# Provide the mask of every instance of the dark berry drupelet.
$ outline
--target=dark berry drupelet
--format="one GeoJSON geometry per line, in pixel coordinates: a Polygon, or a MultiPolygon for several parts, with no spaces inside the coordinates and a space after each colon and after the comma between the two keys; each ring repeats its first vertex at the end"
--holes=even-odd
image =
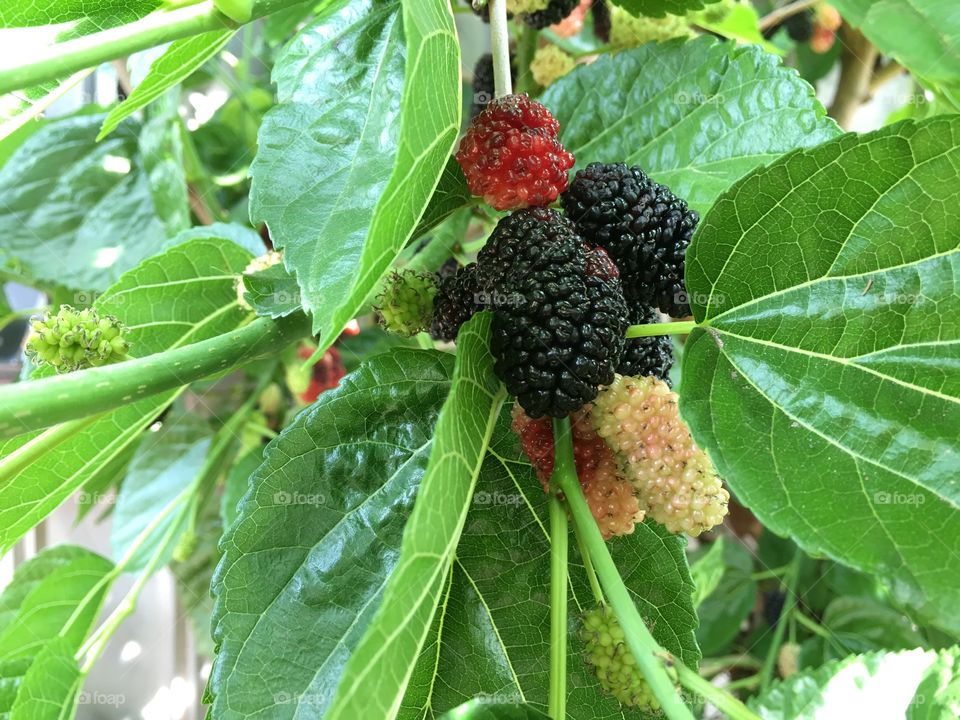
{"type": "Polygon", "coordinates": [[[501,289],[508,275],[520,276],[529,274],[533,266],[542,260],[545,251],[555,245],[563,247],[580,245],[583,241],[577,234],[572,223],[558,211],[547,208],[536,207],[516,211],[501,219],[478,255],[477,260],[479,285],[485,290],[495,292],[501,289]]]}
{"type": "MultiPolygon", "coordinates": [[[[647,337],[627,339],[617,370],[617,374],[634,377],[653,376],[669,383],[668,375],[674,361],[672,342],[669,336],[653,336],[647,337]]],[[[629,316],[631,324],[647,324],[660,322],[659,315],[654,307],[637,303],[631,308],[629,316]]]]}
{"type": "Polygon", "coordinates": [[[475,263],[458,270],[454,273],[441,278],[437,292],[433,302],[433,317],[430,329],[431,337],[442,340],[454,340],[462,324],[469,320],[478,309],[477,297],[479,292],[475,263]]]}
{"type": "Polygon", "coordinates": [[[593,400],[601,386],[612,382],[616,365],[622,352],[627,321],[627,310],[618,278],[606,272],[611,266],[602,250],[589,250],[575,235],[573,241],[560,241],[544,248],[541,257],[527,272],[510,274],[503,286],[504,301],[494,312],[491,347],[495,362],[495,372],[528,415],[534,419],[545,416],[563,417],[593,400]]]}
{"type": "Polygon", "coordinates": [[[550,0],[549,5],[542,10],[536,11],[532,13],[523,13],[520,17],[525,24],[537,29],[542,29],[562,21],[580,4],[580,0],[550,0]]]}
{"type": "Polygon", "coordinates": [[[624,163],[611,164],[593,163],[578,172],[567,190],[561,197],[561,203],[568,216],[585,239],[606,249],[619,267],[625,295],[631,304],[644,303],[656,306],[671,316],[684,316],[690,313],[683,282],[685,253],[700,216],[664,186],[655,183],[639,167],[627,167],[624,163]]]}
{"type": "MultiPolygon", "coordinates": [[[[480,57],[475,65],[472,86],[473,94],[470,114],[471,118],[478,116],[495,97],[495,86],[492,55],[488,53],[480,57]]],[[[516,76],[516,70],[511,56],[511,76],[515,82],[516,76]]]]}
{"type": "Polygon", "coordinates": [[[597,38],[605,43],[609,43],[612,23],[610,10],[606,0],[593,0],[591,7],[593,22],[594,33],[597,38]]]}

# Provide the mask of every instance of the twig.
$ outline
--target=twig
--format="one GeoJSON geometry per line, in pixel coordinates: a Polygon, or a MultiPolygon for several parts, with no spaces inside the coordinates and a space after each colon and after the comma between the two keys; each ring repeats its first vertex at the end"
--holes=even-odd
{"type": "Polygon", "coordinates": [[[759,20],[758,26],[761,31],[766,30],[777,25],[792,16],[806,10],[816,4],[820,0],[797,0],[775,10],[774,10],[759,20]]]}
{"type": "Polygon", "coordinates": [[[878,53],[876,49],[863,34],[845,22],[841,27],[839,36],[843,46],[841,54],[841,71],[836,94],[829,110],[829,115],[834,118],[842,128],[848,129],[852,122],[855,113],[867,95],[870,80],[878,53]]]}
{"type": "Polygon", "coordinates": [[[890,61],[874,72],[870,80],[868,88],[868,95],[873,96],[877,90],[888,82],[898,77],[905,72],[905,68],[894,60],[890,61]]]}

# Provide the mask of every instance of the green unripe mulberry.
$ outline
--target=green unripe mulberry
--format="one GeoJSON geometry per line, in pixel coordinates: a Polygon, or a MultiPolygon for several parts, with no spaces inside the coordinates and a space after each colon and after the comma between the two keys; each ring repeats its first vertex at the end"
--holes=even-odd
{"type": "Polygon", "coordinates": [[[32,321],[32,332],[27,341],[26,352],[34,363],[52,365],[59,373],[104,365],[123,359],[129,350],[129,345],[123,336],[123,326],[115,317],[99,314],[92,308],[78,310],[63,304],[55,315],[49,313],[42,319],[32,321]]]}
{"type": "Polygon", "coordinates": [[[429,328],[433,316],[434,300],[437,293],[437,283],[434,275],[410,270],[403,270],[391,274],[382,293],[377,297],[375,309],[379,320],[388,331],[403,336],[410,337],[429,328]]]}
{"type": "Polygon", "coordinates": [[[583,616],[580,634],[585,646],[585,660],[595,671],[602,689],[613,696],[622,704],[627,706],[658,710],[660,706],[640,671],[635,658],[627,645],[623,631],[612,611],[605,605],[586,611],[583,616]]]}

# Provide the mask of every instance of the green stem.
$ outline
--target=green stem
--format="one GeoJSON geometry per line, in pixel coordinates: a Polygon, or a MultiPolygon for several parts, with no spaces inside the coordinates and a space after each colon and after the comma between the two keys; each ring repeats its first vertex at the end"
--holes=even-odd
{"type": "Polygon", "coordinates": [[[798,547],[785,575],[785,584],[786,598],[775,628],[771,644],[760,673],[760,683],[761,691],[765,691],[772,681],[777,659],[787,624],[787,619],[792,612],[796,602],[796,591],[803,555],[802,551],[798,547]]]}
{"type": "Polygon", "coordinates": [[[606,600],[604,596],[591,559],[579,535],[575,535],[578,548],[591,589],[595,602],[599,605],[606,604],[606,600]]]}
{"type": "Polygon", "coordinates": [[[540,89],[534,80],[530,71],[530,65],[537,48],[539,33],[535,28],[523,24],[523,29],[517,44],[515,65],[517,86],[516,91],[531,94],[540,89]]]}
{"type": "Polygon", "coordinates": [[[92,415],[63,423],[49,428],[4,457],[0,461],[0,486],[11,480],[28,466],[46,453],[72,437],[99,419],[100,415],[92,415]]]}
{"type": "MultiPolygon", "coordinates": [[[[629,646],[641,671],[655,696],[661,704],[664,714],[671,720],[693,720],[693,716],[680,697],[666,669],[664,661],[673,663],[672,656],[658,645],[646,627],[614,563],[585,499],[575,472],[559,473],[555,471],[554,479],[565,495],[573,520],[575,531],[581,538],[593,563],[609,602],[623,629],[629,646]]],[[[565,456],[573,467],[573,451],[569,419],[554,420],[554,438],[557,457],[565,456]]]]}
{"type": "Polygon", "coordinates": [[[133,360],[99,368],[94,368],[29,382],[0,387],[0,439],[106,411],[142,398],[186,385],[203,378],[261,357],[272,355],[293,341],[309,334],[309,320],[302,313],[275,321],[267,318],[258,318],[241,328],[204,341],[133,360]]]}
{"type": "Polygon", "coordinates": [[[494,72],[495,94],[498,98],[513,93],[510,66],[509,35],[507,21],[506,0],[489,0],[489,21],[494,72]]]}
{"type": "Polygon", "coordinates": [[[626,333],[626,338],[633,338],[665,335],[688,334],[698,325],[695,321],[679,321],[677,322],[659,323],[636,325],[629,326],[626,333]]]}
{"type": "Polygon", "coordinates": [[[715,686],[696,672],[682,664],[676,663],[674,666],[680,683],[687,689],[713,705],[731,720],[760,720],[759,716],[753,712],[736,697],[720,688],[715,686]]]}
{"type": "MultiPolygon", "coordinates": [[[[25,62],[18,59],[0,66],[0,94],[54,80],[109,61],[176,40],[215,30],[236,28],[240,25],[217,10],[213,2],[207,1],[166,11],[156,11],[137,21],[45,47],[37,51],[25,62]]],[[[255,16],[260,17],[298,4],[304,0],[263,0],[255,5],[255,16]]]]}
{"type": "Polygon", "coordinates": [[[796,608],[794,608],[791,616],[796,622],[814,634],[819,636],[828,640],[832,640],[833,636],[831,632],[815,621],[807,616],[796,608]]]}
{"type": "Polygon", "coordinates": [[[555,494],[551,494],[549,502],[550,507],[551,575],[551,627],[549,713],[551,717],[560,720],[566,717],[566,673],[568,598],[568,537],[569,533],[566,510],[563,504],[555,494]]]}
{"type": "Polygon", "coordinates": [[[748,655],[729,655],[704,660],[700,665],[700,674],[705,677],[710,677],[731,668],[741,668],[757,670],[761,669],[761,663],[754,658],[748,655]]]}

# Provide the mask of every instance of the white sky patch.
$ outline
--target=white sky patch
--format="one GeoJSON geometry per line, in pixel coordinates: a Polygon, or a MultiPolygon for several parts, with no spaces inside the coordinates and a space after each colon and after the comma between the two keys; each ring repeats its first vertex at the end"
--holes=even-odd
{"type": "Polygon", "coordinates": [[[122,252],[122,248],[118,246],[114,247],[108,247],[102,248],[97,251],[93,266],[97,268],[108,268],[114,265],[122,252]]]}
{"type": "Polygon", "coordinates": [[[107,154],[104,158],[103,163],[104,170],[111,173],[122,174],[124,175],[129,173],[131,169],[131,163],[129,159],[125,157],[112,155],[107,154]]]}

